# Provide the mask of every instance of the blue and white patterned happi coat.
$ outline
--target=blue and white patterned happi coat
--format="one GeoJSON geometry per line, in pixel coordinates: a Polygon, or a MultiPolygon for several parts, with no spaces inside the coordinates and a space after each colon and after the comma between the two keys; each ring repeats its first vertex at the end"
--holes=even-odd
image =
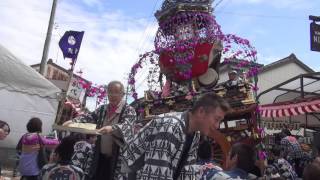
{"type": "MultiPolygon", "coordinates": [[[[187,112],[173,116],[158,117],[152,120],[144,127],[132,138],[124,138],[127,143],[122,156],[127,164],[129,169],[136,172],[136,179],[143,180],[172,180],[173,178],[174,171],[177,167],[177,165],[182,154],[184,143],[186,139],[187,120],[187,112]]],[[[198,176],[199,170],[199,166],[196,165],[197,155],[197,150],[200,138],[200,133],[196,132],[194,137],[184,166],[181,171],[179,179],[184,180],[193,180],[198,176]]],[[[118,126],[119,129],[124,128],[118,126]]]]}

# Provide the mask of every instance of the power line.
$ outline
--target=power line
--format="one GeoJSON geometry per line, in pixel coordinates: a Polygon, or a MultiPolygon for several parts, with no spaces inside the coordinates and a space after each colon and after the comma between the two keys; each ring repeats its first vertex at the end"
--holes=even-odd
{"type": "Polygon", "coordinates": [[[238,16],[246,16],[250,17],[265,18],[280,19],[297,20],[301,20],[305,21],[306,17],[294,16],[288,16],[274,15],[258,14],[251,14],[235,12],[225,11],[217,11],[216,14],[226,14],[238,16]]]}
{"type": "MultiPolygon", "coordinates": [[[[225,7],[231,3],[230,1],[232,0],[226,0],[223,6],[220,6],[220,12],[221,10],[227,8],[225,7]],[[230,3],[228,3],[229,1],[230,3]]],[[[216,10],[217,4],[214,9],[214,13],[216,10]]]]}
{"type": "MultiPolygon", "coordinates": [[[[136,51],[138,54],[145,46],[146,42],[150,41],[153,36],[151,36],[151,34],[152,30],[149,28],[155,21],[154,19],[151,23],[151,21],[147,21],[149,22],[143,34],[141,40],[142,38],[143,40],[141,41],[143,42],[139,43],[138,49],[137,47],[136,51]],[[144,38],[144,40],[143,38],[144,36],[147,38],[144,38]],[[144,35],[146,34],[146,36],[144,35]]],[[[153,18],[153,14],[156,8],[159,1],[160,0],[157,0],[153,7],[151,14],[149,17],[149,20],[152,16],[153,18]]],[[[144,68],[142,72],[141,73],[141,74],[145,74],[148,69],[146,68],[144,68]]],[[[146,78],[145,78],[140,82],[139,86],[141,86],[140,84],[144,83],[146,80],[146,78]]],[[[144,76],[140,76],[140,78],[135,81],[137,82],[144,76]]],[[[135,64],[137,62],[136,60],[135,64]]]]}
{"type": "Polygon", "coordinates": [[[216,6],[220,6],[218,5],[224,1],[222,0],[220,0],[220,1],[216,3],[216,5],[212,8],[215,9],[218,7],[216,6]]]}
{"type": "Polygon", "coordinates": [[[132,22],[133,21],[135,22],[140,21],[144,19],[150,19],[150,17],[146,16],[148,17],[142,17],[126,18],[117,19],[101,18],[96,18],[92,20],[93,19],[88,20],[76,21],[61,21],[57,20],[58,23],[61,24],[69,24],[86,23],[90,22],[91,23],[93,22],[97,24],[98,23],[102,23],[115,22],[128,21],[132,22]]]}

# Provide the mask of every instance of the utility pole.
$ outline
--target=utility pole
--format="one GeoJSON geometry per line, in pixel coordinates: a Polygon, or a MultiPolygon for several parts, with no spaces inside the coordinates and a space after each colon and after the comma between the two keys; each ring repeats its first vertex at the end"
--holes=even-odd
{"type": "Polygon", "coordinates": [[[53,0],[51,12],[49,23],[47,31],[47,33],[43,50],[42,58],[40,66],[40,71],[38,72],[44,76],[45,76],[46,70],[46,66],[48,57],[48,53],[51,39],[53,26],[54,22],[56,8],[57,4],[57,0],[53,0]]]}

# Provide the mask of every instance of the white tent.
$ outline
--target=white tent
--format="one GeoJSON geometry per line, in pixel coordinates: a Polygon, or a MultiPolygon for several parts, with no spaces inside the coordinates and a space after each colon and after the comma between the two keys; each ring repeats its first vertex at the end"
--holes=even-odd
{"type": "Polygon", "coordinates": [[[16,57],[6,49],[0,45],[0,120],[6,121],[9,125],[11,129],[11,132],[5,140],[0,142],[0,147],[5,147],[10,148],[15,147],[18,141],[23,134],[26,133],[26,124],[30,118],[37,117],[41,119],[43,123],[42,129],[44,133],[48,133],[51,131],[51,127],[54,122],[58,106],[58,95],[62,91],[46,79],[33,69],[23,63],[16,57]]]}

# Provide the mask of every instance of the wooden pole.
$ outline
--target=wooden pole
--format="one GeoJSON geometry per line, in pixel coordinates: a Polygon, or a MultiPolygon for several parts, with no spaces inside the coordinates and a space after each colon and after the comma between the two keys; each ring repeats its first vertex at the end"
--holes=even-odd
{"type": "Polygon", "coordinates": [[[60,102],[60,104],[57,114],[55,122],[57,124],[61,123],[60,122],[64,107],[65,102],[67,98],[67,94],[70,86],[71,81],[73,77],[73,72],[75,64],[76,61],[74,61],[69,72],[69,78],[67,82],[67,88],[65,93],[62,98],[60,102]]]}
{"type": "Polygon", "coordinates": [[[46,69],[48,54],[49,49],[51,40],[52,33],[54,21],[56,8],[57,4],[57,0],[53,0],[52,6],[51,13],[49,21],[48,30],[47,28],[47,33],[44,46],[42,57],[40,65],[40,68],[39,73],[43,75],[44,77],[46,74],[46,69]]]}

